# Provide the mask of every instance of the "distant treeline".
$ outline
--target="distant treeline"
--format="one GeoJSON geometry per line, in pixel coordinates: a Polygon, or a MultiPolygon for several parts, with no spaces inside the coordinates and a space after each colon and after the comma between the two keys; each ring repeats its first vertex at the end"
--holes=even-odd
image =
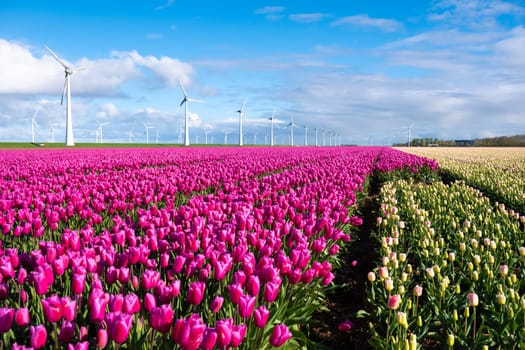
{"type": "MultiPolygon", "coordinates": [[[[525,135],[516,135],[512,136],[504,136],[489,138],[482,138],[470,140],[440,140],[436,138],[416,138],[410,141],[410,146],[419,147],[437,146],[454,147],[476,146],[481,147],[481,146],[490,147],[518,147],[525,146],[525,135]]],[[[394,146],[407,146],[407,142],[401,143],[394,144],[394,146]]]]}

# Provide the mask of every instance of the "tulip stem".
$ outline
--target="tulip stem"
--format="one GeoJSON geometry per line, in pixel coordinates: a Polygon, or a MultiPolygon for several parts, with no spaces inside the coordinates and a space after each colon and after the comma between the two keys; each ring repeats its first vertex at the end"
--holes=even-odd
{"type": "Polygon", "coordinates": [[[59,349],[58,338],[58,332],[57,323],[55,322],[53,323],[54,333],[54,339],[55,345],[54,349],[57,350],[59,349]]]}

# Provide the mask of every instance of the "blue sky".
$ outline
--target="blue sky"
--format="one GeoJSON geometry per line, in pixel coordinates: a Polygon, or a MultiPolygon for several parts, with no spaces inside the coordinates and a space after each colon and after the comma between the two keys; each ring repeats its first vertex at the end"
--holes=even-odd
{"type": "MultiPolygon", "coordinates": [[[[290,114],[298,125],[307,126],[311,145],[314,141],[314,128],[340,133],[344,144],[386,144],[406,140],[408,126],[414,137],[469,138],[524,133],[525,55],[525,1],[476,0],[394,1],[192,1],[188,0],[110,1],[40,1],[19,0],[0,4],[0,141],[26,141],[31,139],[31,116],[38,109],[36,142],[50,142],[53,127],[56,141],[63,142],[65,131],[65,112],[60,100],[64,77],[63,69],[44,48],[45,44],[74,67],[88,69],[72,75],[71,84],[74,134],[76,142],[95,142],[97,122],[109,122],[103,129],[104,142],[128,141],[132,131],[134,143],[147,141],[143,122],[155,128],[149,130],[150,142],[154,142],[158,130],[159,142],[176,143],[184,113],[178,106],[183,97],[177,81],[183,82],[190,96],[207,102],[189,104],[191,143],[204,142],[205,134],[216,143],[223,142],[225,131],[231,144],[238,141],[238,117],[236,112],[246,97],[245,143],[267,142],[273,110],[282,128],[276,130],[278,143],[288,143],[290,114]]],[[[304,144],[304,128],[296,128],[294,134],[295,143],[304,144]]]]}

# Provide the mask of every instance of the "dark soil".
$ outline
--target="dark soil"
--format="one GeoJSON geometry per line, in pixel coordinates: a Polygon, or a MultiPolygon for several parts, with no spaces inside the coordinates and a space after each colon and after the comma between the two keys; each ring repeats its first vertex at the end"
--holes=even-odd
{"type": "Polygon", "coordinates": [[[368,320],[356,318],[357,311],[367,308],[365,291],[368,283],[367,275],[373,268],[378,258],[377,248],[370,234],[373,230],[376,222],[378,207],[377,195],[379,191],[378,183],[371,182],[369,189],[369,193],[359,209],[359,216],[363,219],[363,223],[353,235],[351,243],[344,255],[345,264],[343,268],[335,272],[336,277],[334,283],[341,287],[328,292],[326,306],[329,310],[316,312],[313,316],[313,322],[311,328],[311,340],[319,344],[320,348],[333,349],[357,349],[364,350],[373,348],[368,344],[370,336],[368,320]],[[348,319],[352,324],[352,328],[346,332],[338,331],[338,325],[348,319]]]}

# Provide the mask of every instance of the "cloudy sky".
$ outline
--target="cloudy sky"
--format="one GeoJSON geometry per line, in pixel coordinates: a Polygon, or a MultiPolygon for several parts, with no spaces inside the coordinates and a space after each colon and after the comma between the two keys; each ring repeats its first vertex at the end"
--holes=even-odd
{"type": "Polygon", "coordinates": [[[296,143],[304,143],[305,125],[308,129],[308,143],[314,144],[314,128],[340,133],[344,144],[383,144],[406,141],[409,126],[413,137],[468,138],[525,133],[525,1],[473,0],[279,1],[232,1],[150,0],[122,1],[93,0],[65,1],[18,0],[3,1],[0,7],[0,141],[31,141],[31,116],[38,110],[36,142],[50,142],[53,127],[57,142],[63,142],[65,133],[65,109],[60,103],[65,71],[43,46],[48,46],[73,68],[87,68],[72,74],[71,81],[73,127],[76,142],[95,142],[97,122],[105,123],[102,136],[106,142],[129,141],[131,132],[133,142],[146,142],[145,122],[149,127],[149,143],[155,142],[157,132],[161,143],[177,143],[184,120],[184,110],[178,108],[183,96],[179,85],[181,80],[189,96],[207,102],[189,104],[190,141],[222,142],[226,132],[230,143],[238,142],[238,110],[246,97],[245,142],[267,142],[273,110],[281,128],[276,129],[277,143],[288,142],[290,115],[294,115],[296,143]]]}

